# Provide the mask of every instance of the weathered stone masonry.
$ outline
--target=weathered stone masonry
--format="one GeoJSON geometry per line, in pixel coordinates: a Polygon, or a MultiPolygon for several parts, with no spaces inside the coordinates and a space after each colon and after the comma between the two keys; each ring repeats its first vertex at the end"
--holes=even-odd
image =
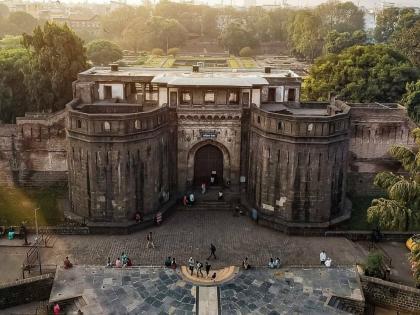
{"type": "Polygon", "coordinates": [[[297,228],[326,228],[349,217],[351,206],[346,197],[348,193],[357,194],[376,193],[371,182],[375,173],[382,170],[401,171],[387,152],[392,144],[414,145],[409,133],[414,125],[409,119],[404,108],[397,104],[354,104],[333,100],[329,103],[304,103],[299,101],[301,78],[290,71],[231,71],[219,70],[191,72],[184,69],[94,68],[80,74],[73,85],[74,97],[64,111],[47,115],[29,115],[18,119],[16,125],[0,125],[0,183],[34,186],[45,186],[68,183],[71,212],[91,221],[125,222],[133,220],[136,211],[146,215],[153,215],[169,201],[177,198],[196,185],[209,179],[214,167],[221,186],[228,186],[232,192],[241,192],[241,200],[258,211],[260,217],[267,225],[287,231],[297,228]],[[204,174],[195,174],[205,168],[204,174]]]}

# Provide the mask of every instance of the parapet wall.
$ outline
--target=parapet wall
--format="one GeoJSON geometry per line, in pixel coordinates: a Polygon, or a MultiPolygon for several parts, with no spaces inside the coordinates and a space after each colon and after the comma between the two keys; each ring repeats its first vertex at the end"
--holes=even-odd
{"type": "Polygon", "coordinates": [[[397,104],[348,104],[351,108],[350,113],[351,130],[350,153],[349,176],[349,192],[353,194],[375,195],[380,192],[373,184],[373,179],[377,172],[386,170],[396,172],[402,172],[400,164],[391,157],[388,152],[391,146],[396,145],[403,145],[411,147],[415,145],[413,138],[410,134],[411,130],[415,128],[415,124],[410,120],[404,107],[397,104]]]}
{"type": "Polygon", "coordinates": [[[53,114],[28,114],[24,117],[17,118],[17,124],[0,124],[0,185],[13,185],[43,187],[54,185],[66,185],[67,179],[67,164],[65,122],[64,110],[53,114]]]}

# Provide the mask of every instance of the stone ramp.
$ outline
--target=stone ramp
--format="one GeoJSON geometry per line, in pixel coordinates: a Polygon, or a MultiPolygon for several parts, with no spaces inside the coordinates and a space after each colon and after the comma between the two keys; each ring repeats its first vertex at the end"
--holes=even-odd
{"type": "Polygon", "coordinates": [[[198,315],[219,315],[219,303],[218,286],[209,286],[207,287],[203,286],[197,288],[198,292],[197,307],[198,311],[198,315]]]}

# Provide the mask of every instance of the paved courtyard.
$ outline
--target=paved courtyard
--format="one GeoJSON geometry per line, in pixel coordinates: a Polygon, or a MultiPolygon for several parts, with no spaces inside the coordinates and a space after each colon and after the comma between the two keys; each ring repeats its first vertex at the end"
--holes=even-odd
{"type": "Polygon", "coordinates": [[[267,264],[270,257],[279,257],[284,264],[319,264],[319,253],[323,248],[336,264],[352,264],[363,259],[352,242],[344,238],[307,237],[289,236],[274,230],[256,225],[247,217],[233,217],[230,212],[214,211],[191,211],[178,211],[159,227],[154,227],[134,234],[113,236],[101,235],[77,236],[61,236],[57,238],[52,252],[53,256],[46,259],[61,265],[63,259],[67,254],[75,264],[93,264],[98,265],[105,264],[108,256],[114,261],[123,251],[127,253],[136,265],[162,265],[166,256],[176,257],[179,264],[185,264],[190,256],[201,261],[206,259],[209,255],[210,242],[215,243],[217,260],[212,260],[213,267],[221,267],[232,265],[239,265],[246,255],[253,265],[263,266],[267,264]],[[146,249],[146,236],[149,231],[153,231],[156,249],[146,249]]]}
{"type": "Polygon", "coordinates": [[[326,304],[331,296],[340,296],[363,302],[359,283],[356,277],[355,268],[289,268],[274,270],[262,267],[247,271],[241,271],[230,281],[219,286],[220,295],[216,286],[205,287],[193,285],[182,279],[177,270],[153,267],[138,267],[122,269],[88,266],[77,266],[69,270],[58,268],[49,302],[67,301],[67,312],[81,310],[86,314],[113,314],[117,315],[136,314],[213,314],[210,309],[215,313],[232,314],[348,314],[326,304]],[[205,293],[210,290],[216,293],[211,297],[205,293]],[[76,303],[69,303],[73,298],[76,303]]]}
{"type": "MultiPolygon", "coordinates": [[[[209,256],[210,241],[215,243],[217,259],[209,261],[215,269],[231,265],[239,266],[246,255],[252,265],[261,266],[266,266],[270,257],[279,257],[283,264],[294,265],[319,265],[319,252],[324,249],[332,259],[334,264],[349,265],[363,261],[363,253],[350,241],[344,238],[289,236],[277,231],[257,225],[247,217],[233,217],[230,212],[218,211],[197,211],[191,210],[177,211],[159,227],[154,227],[129,235],[91,235],[57,236],[52,248],[41,248],[43,264],[55,265],[62,265],[64,259],[67,255],[73,263],[87,265],[105,265],[109,256],[113,262],[124,250],[129,256],[135,265],[161,266],[166,256],[176,257],[178,264],[186,264],[189,257],[203,261],[209,256]],[[153,231],[156,249],[146,249],[146,236],[149,231],[153,231]]],[[[1,265],[0,267],[8,272],[2,272],[0,281],[10,281],[21,277],[19,260],[23,260],[26,248],[9,247],[0,247],[0,255],[11,255],[11,265],[1,265]]]]}

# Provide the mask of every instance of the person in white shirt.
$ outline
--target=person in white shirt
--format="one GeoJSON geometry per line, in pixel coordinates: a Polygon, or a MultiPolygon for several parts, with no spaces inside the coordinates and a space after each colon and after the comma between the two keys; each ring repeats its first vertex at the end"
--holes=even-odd
{"type": "Polygon", "coordinates": [[[192,192],[189,196],[189,200],[191,205],[194,204],[195,200],[195,197],[193,193],[192,192]]]}
{"type": "Polygon", "coordinates": [[[328,257],[325,262],[325,266],[327,267],[331,267],[332,262],[331,258],[328,257]]]}
{"type": "Polygon", "coordinates": [[[325,262],[327,258],[327,256],[324,250],[322,252],[321,250],[320,257],[320,263],[323,265],[325,265],[325,262]]]}

